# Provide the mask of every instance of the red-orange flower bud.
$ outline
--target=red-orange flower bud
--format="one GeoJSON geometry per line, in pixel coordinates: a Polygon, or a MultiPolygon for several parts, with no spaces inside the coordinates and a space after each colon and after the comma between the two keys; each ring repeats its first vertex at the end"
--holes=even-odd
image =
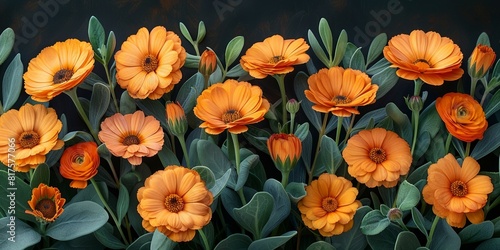
{"type": "Polygon", "coordinates": [[[202,54],[200,58],[199,65],[199,72],[203,75],[205,76],[209,76],[216,70],[217,66],[217,60],[216,55],[213,50],[207,49],[202,53],[202,54]]]}
{"type": "Polygon", "coordinates": [[[60,159],[60,167],[59,171],[64,178],[71,179],[70,187],[75,188],[84,189],[87,185],[87,181],[96,175],[100,162],[100,158],[97,149],[97,144],[94,142],[81,142],[83,143],[78,143],[70,147],[66,148],[60,159]]]}
{"type": "Polygon", "coordinates": [[[486,73],[492,66],[494,62],[496,57],[495,53],[491,47],[487,45],[478,44],[473,51],[471,56],[469,59],[469,63],[468,67],[470,76],[475,78],[479,78],[483,77],[486,73]]]}
{"type": "Polygon", "coordinates": [[[293,168],[296,164],[301,155],[302,151],[302,144],[299,138],[292,134],[279,133],[271,135],[267,142],[268,149],[272,159],[275,163],[276,167],[282,172],[289,173],[293,168]]]}
{"type": "Polygon", "coordinates": [[[176,136],[181,136],[185,134],[187,130],[187,120],[184,109],[182,107],[178,102],[170,102],[166,104],[166,113],[168,129],[170,133],[176,136]]]}

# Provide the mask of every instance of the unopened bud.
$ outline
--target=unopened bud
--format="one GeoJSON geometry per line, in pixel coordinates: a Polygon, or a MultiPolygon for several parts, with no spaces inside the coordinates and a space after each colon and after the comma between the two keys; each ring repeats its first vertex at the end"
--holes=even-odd
{"type": "Polygon", "coordinates": [[[201,74],[207,77],[209,76],[216,70],[217,66],[217,60],[216,55],[213,50],[207,49],[202,53],[199,63],[199,67],[198,69],[201,74]]]}

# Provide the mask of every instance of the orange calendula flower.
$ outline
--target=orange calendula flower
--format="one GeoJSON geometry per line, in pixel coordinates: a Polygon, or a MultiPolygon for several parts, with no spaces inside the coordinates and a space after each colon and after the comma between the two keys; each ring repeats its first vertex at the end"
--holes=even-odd
{"type": "Polygon", "coordinates": [[[210,206],[213,201],[213,195],[207,188],[200,176],[196,171],[180,166],[171,165],[162,170],[156,172],[145,180],[144,186],[139,189],[137,195],[139,203],[137,207],[138,212],[143,219],[142,225],[147,231],[152,232],[156,229],[164,234],[173,241],[178,242],[182,242],[191,241],[194,237],[197,230],[202,228],[210,222],[212,216],[212,212],[210,206]]]}
{"type": "Polygon", "coordinates": [[[171,134],[178,136],[183,136],[186,132],[188,127],[187,120],[184,110],[181,105],[177,102],[168,102],[166,105],[166,113],[168,128],[171,134]]]}
{"type": "Polygon", "coordinates": [[[248,129],[247,125],[257,123],[263,120],[266,113],[270,107],[270,103],[263,97],[261,88],[257,86],[253,86],[249,83],[244,81],[240,82],[232,79],[228,79],[223,83],[217,83],[212,85],[201,93],[197,99],[197,103],[194,109],[194,114],[203,121],[199,128],[205,128],[206,133],[216,135],[222,133],[225,129],[234,134],[245,133],[248,129]]]}
{"type": "Polygon", "coordinates": [[[278,133],[280,134],[272,134],[267,141],[267,145],[270,155],[274,162],[277,167],[280,171],[289,173],[296,164],[301,156],[302,150],[302,144],[299,138],[292,134],[278,133]]]}
{"type": "Polygon", "coordinates": [[[58,139],[58,135],[62,128],[62,123],[58,118],[55,110],[40,104],[32,105],[28,103],[24,105],[18,110],[12,109],[0,116],[0,155],[2,163],[8,166],[12,166],[12,158],[8,155],[15,155],[15,164],[12,169],[21,172],[28,172],[30,169],[35,168],[40,164],[45,162],[47,154],[52,150],[58,150],[64,146],[64,142],[58,139]]]}
{"type": "Polygon", "coordinates": [[[485,114],[481,105],[470,95],[461,93],[448,93],[441,97],[437,98],[436,101],[435,106],[438,113],[450,134],[462,141],[467,142],[471,142],[477,139],[481,139],[488,126],[485,114]]]}
{"type": "Polygon", "coordinates": [[[273,35],[262,42],[258,42],[251,46],[241,58],[240,63],[243,69],[248,72],[254,78],[262,79],[270,75],[279,75],[286,74],[294,70],[293,66],[303,64],[309,61],[310,58],[306,51],[310,48],[303,38],[295,39],[285,39],[279,35],[273,35]]]}
{"type": "Polygon", "coordinates": [[[36,217],[38,221],[45,222],[52,222],[56,220],[64,211],[63,207],[67,199],[61,197],[61,193],[57,187],[51,187],[41,182],[38,187],[32,190],[32,196],[30,201],[28,201],[28,205],[30,206],[31,210],[26,210],[25,213],[30,214],[36,217]]]}
{"type": "Polygon", "coordinates": [[[424,200],[429,204],[433,205],[433,211],[435,215],[446,219],[447,223],[451,226],[460,228],[464,227],[467,218],[474,224],[483,222],[484,218],[484,213],[482,209],[487,202],[488,196],[493,190],[493,185],[489,176],[479,175],[480,167],[476,160],[470,157],[464,158],[462,168],[452,154],[447,154],[446,156],[438,160],[437,163],[431,165],[428,170],[427,184],[423,188],[422,192],[424,200]]]}
{"type": "Polygon", "coordinates": [[[495,60],[496,56],[495,52],[493,50],[490,46],[486,45],[478,44],[474,49],[469,59],[468,63],[469,75],[472,77],[479,78],[483,77],[486,73],[492,66],[495,60]]]}
{"type": "Polygon", "coordinates": [[[357,179],[358,182],[362,183],[371,188],[383,185],[385,187],[393,187],[398,183],[400,176],[408,173],[412,160],[410,148],[407,142],[395,133],[382,128],[376,128],[369,130],[363,130],[349,139],[345,148],[342,152],[343,157],[348,165],[348,171],[350,175],[357,179]]]}
{"type": "Polygon", "coordinates": [[[71,179],[70,187],[75,188],[84,189],[87,185],[87,181],[96,175],[100,163],[100,159],[99,155],[97,151],[97,144],[94,142],[82,142],[66,148],[61,157],[60,162],[60,167],[59,169],[60,173],[64,178],[71,179]]]}
{"type": "Polygon", "coordinates": [[[199,67],[198,69],[201,74],[207,77],[209,76],[216,70],[217,66],[217,59],[216,55],[213,50],[207,49],[200,55],[199,67]]]}
{"type": "Polygon", "coordinates": [[[83,42],[76,39],[69,39],[63,42],[58,42],[52,46],[45,48],[34,58],[29,63],[27,71],[23,76],[25,83],[25,87],[26,93],[32,97],[32,99],[41,102],[46,102],[63,92],[71,89],[75,87],[80,83],[92,72],[94,65],[94,53],[91,44],[87,42],[83,42]]]}
{"type": "Polygon", "coordinates": [[[426,33],[421,30],[415,30],[408,34],[401,34],[391,38],[387,46],[383,49],[384,57],[393,65],[391,66],[399,69],[395,73],[400,77],[409,80],[415,80],[419,78],[424,82],[428,84],[438,86],[443,84],[445,80],[450,81],[457,80],[463,75],[464,71],[460,68],[462,63],[463,55],[458,45],[454,44],[452,40],[437,33],[430,31],[426,33]]]}
{"type": "Polygon", "coordinates": [[[352,187],[352,183],[343,177],[338,177],[334,174],[322,173],[317,180],[312,181],[310,185],[306,187],[306,196],[297,203],[304,224],[308,227],[314,230],[318,229],[319,233],[323,236],[330,237],[334,235],[338,235],[351,229],[353,225],[353,219],[357,209],[361,206],[361,202],[357,200],[358,190],[354,187],[352,187]]]}
{"type": "Polygon", "coordinates": [[[324,113],[330,112],[336,116],[345,117],[351,116],[351,114],[360,114],[356,107],[370,105],[375,102],[376,93],[378,89],[378,85],[371,83],[371,79],[364,73],[358,70],[349,69],[345,69],[341,67],[333,67],[329,69],[322,69],[308,78],[309,90],[304,91],[306,98],[315,104],[311,107],[316,111],[324,113]]]}
{"type": "Polygon", "coordinates": [[[105,119],[101,124],[101,130],[98,135],[99,139],[104,143],[110,152],[114,155],[128,160],[133,165],[140,165],[142,162],[142,157],[151,157],[157,154],[161,149],[164,143],[164,134],[159,121],[152,116],[145,116],[143,111],[136,111],[135,113],[123,115],[118,113],[105,119]]]}
{"type": "Polygon", "coordinates": [[[149,98],[152,99],[158,99],[166,93],[171,91],[180,80],[182,76],[181,68],[184,64],[186,57],[185,49],[181,45],[181,40],[174,32],[168,31],[162,26],[158,26],[149,31],[145,28],[141,28],[136,34],[132,35],[122,44],[121,49],[115,53],[117,82],[123,89],[127,89],[131,97],[141,99],[149,98]]]}

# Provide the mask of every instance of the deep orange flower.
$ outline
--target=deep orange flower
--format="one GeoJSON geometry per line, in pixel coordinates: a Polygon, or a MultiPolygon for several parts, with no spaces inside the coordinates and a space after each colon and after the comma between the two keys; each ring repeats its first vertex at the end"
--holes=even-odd
{"type": "Polygon", "coordinates": [[[175,242],[182,242],[189,241],[193,239],[197,230],[202,228],[210,222],[212,215],[210,206],[213,201],[213,195],[206,187],[198,172],[184,167],[172,165],[167,167],[163,170],[158,171],[146,179],[144,186],[139,189],[137,195],[139,203],[137,207],[138,212],[143,219],[142,225],[147,231],[152,232],[157,229],[175,242]]]}
{"type": "Polygon", "coordinates": [[[32,210],[26,210],[25,213],[30,214],[36,217],[38,221],[45,222],[52,222],[56,220],[64,211],[63,207],[65,203],[66,199],[61,197],[61,193],[57,187],[51,187],[41,182],[38,187],[33,189],[31,199],[28,204],[32,210]]]}
{"type": "Polygon", "coordinates": [[[415,80],[419,78],[424,82],[431,85],[442,85],[445,81],[451,81],[459,79],[463,74],[464,70],[460,68],[462,62],[463,56],[458,45],[454,44],[452,40],[437,33],[430,31],[426,33],[421,30],[414,30],[409,35],[403,34],[392,37],[383,51],[385,58],[393,65],[391,66],[399,69],[395,73],[400,77],[409,80],[415,80]]]}
{"type": "Polygon", "coordinates": [[[81,142],[69,147],[65,149],[60,159],[60,167],[59,169],[60,173],[64,178],[71,179],[70,187],[75,188],[84,189],[87,185],[87,181],[96,175],[100,163],[100,159],[99,155],[97,151],[97,144],[94,142],[81,142]]]}
{"type": "Polygon", "coordinates": [[[216,70],[217,66],[217,59],[216,55],[213,50],[207,49],[201,54],[200,58],[199,65],[198,69],[201,74],[205,76],[209,76],[216,70]]]}
{"type": "Polygon", "coordinates": [[[306,186],[306,196],[297,203],[304,224],[308,227],[314,230],[318,229],[319,233],[323,236],[328,237],[338,235],[351,229],[353,225],[353,219],[357,209],[361,206],[361,202],[357,200],[358,190],[354,187],[352,187],[352,183],[343,177],[338,177],[334,174],[322,173],[317,180],[312,181],[310,185],[306,186]]]}
{"type": "Polygon", "coordinates": [[[488,123],[484,112],[481,105],[470,95],[461,93],[448,93],[441,97],[437,98],[435,105],[437,111],[444,123],[449,133],[460,140],[467,142],[471,142],[477,139],[482,139],[484,133],[488,127],[488,123]]]}
{"type": "Polygon", "coordinates": [[[51,108],[47,108],[43,105],[39,104],[33,105],[27,103],[18,110],[12,109],[0,116],[0,155],[2,163],[11,167],[13,158],[8,155],[15,155],[15,165],[13,169],[20,172],[28,172],[30,169],[35,168],[40,164],[45,162],[47,154],[52,150],[58,150],[64,146],[64,142],[58,139],[58,135],[62,128],[62,123],[57,117],[56,111],[51,108]]]}
{"type": "Polygon", "coordinates": [[[38,55],[29,62],[27,71],[23,76],[25,83],[26,94],[31,95],[32,99],[41,102],[46,102],[63,92],[71,89],[75,87],[80,83],[92,72],[94,65],[94,53],[91,44],[87,42],[83,42],[76,39],[69,39],[63,42],[58,42],[52,46],[44,48],[38,55]]]}
{"type": "Polygon", "coordinates": [[[361,131],[349,139],[342,153],[343,157],[348,165],[348,171],[350,175],[356,178],[358,182],[363,183],[368,187],[372,188],[378,186],[393,187],[398,183],[400,176],[408,173],[412,160],[410,148],[407,142],[395,133],[382,128],[373,128],[375,129],[361,131]]]}
{"type": "Polygon", "coordinates": [[[469,73],[472,77],[479,78],[483,77],[486,73],[492,66],[495,61],[496,55],[492,48],[487,45],[478,44],[474,49],[470,58],[469,57],[468,65],[469,73]]]}
{"type": "Polygon", "coordinates": [[[267,145],[270,155],[278,169],[283,172],[290,172],[293,167],[294,167],[301,156],[302,150],[302,144],[299,138],[292,134],[278,133],[280,134],[272,134],[267,141],[267,145]]]}
{"type": "Polygon", "coordinates": [[[185,49],[181,45],[181,40],[174,32],[168,31],[162,26],[158,26],[149,31],[145,28],[141,28],[136,34],[129,36],[127,40],[121,45],[121,50],[117,51],[115,55],[116,65],[116,72],[117,82],[122,88],[127,90],[131,97],[142,99],[148,98],[153,99],[158,99],[166,93],[171,91],[180,80],[182,76],[181,68],[184,64],[186,57],[185,49]]]}
{"type": "Polygon", "coordinates": [[[187,130],[188,126],[188,124],[186,116],[184,110],[181,105],[177,102],[168,102],[166,105],[166,113],[168,128],[171,134],[178,136],[181,136],[185,134],[187,130]]]}
{"type": "Polygon", "coordinates": [[[105,119],[101,124],[101,130],[98,135],[99,139],[104,143],[110,152],[114,155],[128,160],[133,165],[140,165],[142,162],[142,157],[151,157],[157,154],[157,152],[161,150],[164,143],[164,134],[159,122],[152,116],[145,116],[143,111],[136,111],[135,113],[123,115],[118,113],[105,119]]]}
{"type": "Polygon", "coordinates": [[[248,130],[247,125],[256,123],[262,121],[266,113],[270,107],[270,103],[263,97],[261,88],[257,86],[253,86],[249,83],[244,81],[240,82],[232,79],[228,79],[223,83],[217,83],[212,85],[201,93],[197,99],[197,103],[194,109],[194,114],[203,121],[199,128],[205,128],[206,133],[216,135],[222,133],[226,128],[230,132],[236,134],[242,133],[248,130]]]}
{"type": "Polygon", "coordinates": [[[445,218],[450,226],[461,228],[464,227],[467,218],[474,224],[481,223],[484,219],[484,213],[482,209],[487,202],[488,196],[493,190],[493,185],[489,176],[479,175],[480,167],[476,160],[470,157],[465,158],[461,167],[455,158],[452,154],[448,154],[429,167],[428,172],[427,182],[422,191],[424,200],[429,204],[433,205],[433,211],[438,217],[445,218]]]}
{"type": "Polygon", "coordinates": [[[262,42],[258,42],[252,45],[240,59],[240,64],[245,71],[248,71],[251,76],[255,78],[262,79],[270,75],[277,75],[286,74],[294,70],[293,66],[306,63],[310,58],[306,51],[310,48],[303,38],[295,39],[285,39],[279,35],[273,35],[262,42]]]}
{"type": "Polygon", "coordinates": [[[345,69],[341,67],[333,67],[329,69],[322,69],[308,78],[309,90],[304,91],[307,98],[314,104],[312,108],[319,112],[326,113],[330,112],[336,116],[347,117],[353,114],[360,114],[356,107],[371,104],[375,102],[376,93],[378,89],[378,85],[371,83],[371,79],[364,73],[358,70],[349,69],[345,69]]]}

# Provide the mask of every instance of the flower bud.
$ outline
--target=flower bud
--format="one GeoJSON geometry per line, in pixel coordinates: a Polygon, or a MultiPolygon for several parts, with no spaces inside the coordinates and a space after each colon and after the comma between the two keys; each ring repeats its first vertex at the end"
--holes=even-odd
{"type": "Polygon", "coordinates": [[[400,209],[396,208],[391,208],[387,214],[387,218],[391,221],[395,221],[401,219],[403,215],[402,211],[400,209]]]}
{"type": "Polygon", "coordinates": [[[412,96],[409,98],[405,97],[405,102],[408,107],[411,111],[418,112],[422,110],[424,105],[424,103],[423,99],[419,96],[412,96]]]}
{"type": "Polygon", "coordinates": [[[199,63],[199,67],[198,69],[200,73],[206,77],[210,76],[216,69],[217,67],[217,60],[216,55],[213,50],[207,49],[202,53],[199,63]]]}
{"type": "Polygon", "coordinates": [[[298,101],[292,98],[286,104],[286,110],[291,114],[295,114],[299,111],[300,107],[300,102],[296,102],[298,101]]]}
{"type": "Polygon", "coordinates": [[[470,76],[474,78],[482,78],[491,67],[495,61],[496,55],[492,48],[489,46],[480,44],[476,46],[471,55],[468,62],[468,71],[470,76]]]}
{"type": "Polygon", "coordinates": [[[302,151],[302,146],[301,142],[299,138],[292,134],[279,133],[271,135],[267,142],[268,149],[271,156],[277,168],[282,172],[289,173],[293,168],[296,164],[301,155],[302,151]]]}
{"type": "Polygon", "coordinates": [[[184,111],[181,105],[177,102],[170,102],[166,104],[166,113],[168,129],[170,133],[176,136],[182,136],[186,133],[188,125],[187,124],[187,119],[184,111]]]}

